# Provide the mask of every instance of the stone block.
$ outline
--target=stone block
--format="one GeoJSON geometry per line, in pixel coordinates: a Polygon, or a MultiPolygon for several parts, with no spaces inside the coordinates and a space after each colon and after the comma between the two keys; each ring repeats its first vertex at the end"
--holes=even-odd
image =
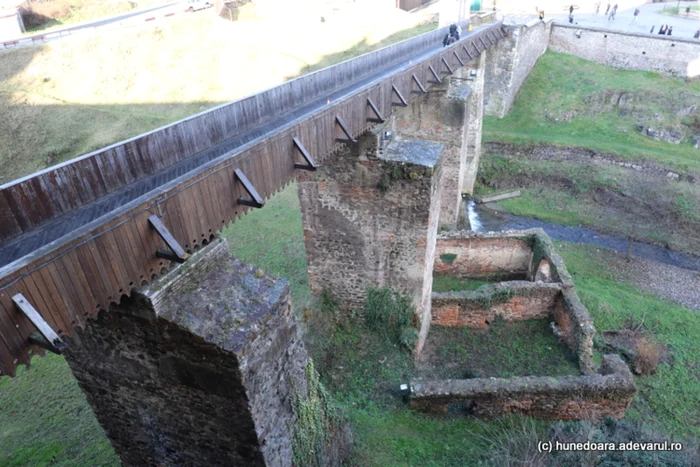
{"type": "Polygon", "coordinates": [[[429,141],[413,140],[397,137],[387,145],[380,142],[381,154],[359,153],[356,148],[344,147],[316,171],[299,175],[299,189],[311,292],[318,294],[327,288],[345,308],[358,307],[363,304],[367,286],[385,286],[406,292],[413,296],[420,323],[420,336],[417,352],[421,350],[430,320],[430,296],[432,289],[432,270],[439,215],[441,160],[444,145],[429,141]]]}
{"type": "Polygon", "coordinates": [[[291,466],[295,397],[306,397],[306,381],[304,371],[308,358],[297,322],[292,312],[288,284],[232,257],[225,241],[217,240],[194,254],[189,261],[107,310],[75,332],[66,358],[89,402],[124,465],[250,465],[291,466]]]}

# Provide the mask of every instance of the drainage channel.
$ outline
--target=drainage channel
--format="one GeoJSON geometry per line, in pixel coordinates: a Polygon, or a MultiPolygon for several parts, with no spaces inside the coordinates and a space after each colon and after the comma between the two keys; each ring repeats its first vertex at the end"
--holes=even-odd
{"type": "MultiPolygon", "coordinates": [[[[520,230],[534,228],[541,228],[553,239],[576,243],[590,244],[614,250],[621,253],[627,253],[629,248],[629,242],[627,238],[603,234],[592,229],[583,227],[574,227],[543,221],[529,217],[523,217],[492,209],[482,204],[478,205],[470,200],[466,207],[467,214],[472,230],[477,231],[487,231],[520,230]]],[[[673,251],[669,249],[646,243],[638,242],[633,242],[632,249],[632,256],[700,272],[700,257],[673,251]]]]}

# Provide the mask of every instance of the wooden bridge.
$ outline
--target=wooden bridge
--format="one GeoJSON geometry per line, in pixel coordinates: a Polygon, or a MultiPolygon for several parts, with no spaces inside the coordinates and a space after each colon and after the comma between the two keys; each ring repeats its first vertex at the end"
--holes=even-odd
{"type": "Polygon", "coordinates": [[[413,96],[426,92],[425,88],[473,59],[504,37],[501,23],[491,23],[464,35],[461,41],[443,49],[444,30],[434,31],[293,80],[263,92],[205,112],[26,177],[0,187],[0,374],[14,375],[17,364],[28,364],[33,354],[48,349],[59,353],[64,347],[60,335],[71,335],[73,329],[160,274],[172,261],[185,262],[189,252],[210,241],[223,226],[256,207],[293,180],[298,170],[312,170],[342,144],[353,140],[372,125],[383,121],[396,107],[408,105],[413,96]]]}

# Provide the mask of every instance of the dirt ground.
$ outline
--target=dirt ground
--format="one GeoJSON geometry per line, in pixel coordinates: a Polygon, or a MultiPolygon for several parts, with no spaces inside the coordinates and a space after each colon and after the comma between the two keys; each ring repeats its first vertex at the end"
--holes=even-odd
{"type": "Polygon", "coordinates": [[[599,250],[598,259],[609,271],[617,276],[621,281],[629,283],[649,293],[695,310],[700,310],[700,273],[656,262],[632,257],[629,261],[625,255],[609,250],[599,250]]]}

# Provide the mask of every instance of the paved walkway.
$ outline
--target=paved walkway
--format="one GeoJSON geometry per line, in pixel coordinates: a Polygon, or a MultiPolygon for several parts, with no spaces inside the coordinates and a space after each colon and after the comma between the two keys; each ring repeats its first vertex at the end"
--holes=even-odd
{"type": "MultiPolygon", "coordinates": [[[[639,33],[649,33],[653,25],[655,35],[663,23],[673,27],[673,37],[691,39],[700,26],[700,20],[690,19],[672,15],[660,14],[659,11],[665,8],[675,7],[678,2],[672,2],[638,5],[641,12],[635,22],[633,22],[633,13],[636,7],[624,9],[618,9],[615,20],[608,21],[604,13],[608,2],[602,0],[599,14],[589,13],[577,13],[578,10],[574,10],[574,23],[584,26],[590,26],[639,33]]],[[[556,21],[568,24],[568,12],[564,13],[547,14],[547,18],[551,18],[556,21]]],[[[681,11],[684,12],[686,7],[700,5],[699,1],[680,2],[681,11]]],[[[616,4],[612,0],[611,5],[616,4]]],[[[586,3],[595,3],[589,1],[586,3]]]]}

